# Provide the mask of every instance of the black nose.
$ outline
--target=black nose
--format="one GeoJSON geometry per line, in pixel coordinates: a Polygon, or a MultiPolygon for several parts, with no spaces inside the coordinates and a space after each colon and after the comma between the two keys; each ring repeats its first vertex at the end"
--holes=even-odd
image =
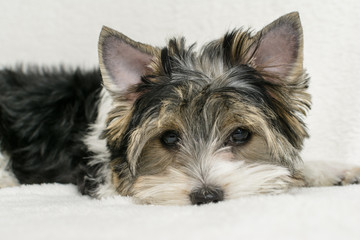
{"type": "Polygon", "coordinates": [[[224,198],[224,194],[222,190],[218,189],[201,188],[194,191],[190,194],[190,199],[193,205],[200,205],[210,203],[216,203],[223,200],[224,198]]]}

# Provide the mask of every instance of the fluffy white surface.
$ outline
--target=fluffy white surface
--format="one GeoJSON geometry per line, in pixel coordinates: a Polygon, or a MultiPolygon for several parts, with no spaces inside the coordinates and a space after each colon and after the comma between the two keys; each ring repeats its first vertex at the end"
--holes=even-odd
{"type": "MultiPolygon", "coordinates": [[[[305,159],[318,160],[328,160],[360,164],[360,96],[360,83],[358,67],[360,63],[360,22],[359,18],[360,1],[354,0],[334,1],[292,0],[264,0],[258,1],[222,0],[175,0],[171,1],[161,0],[154,1],[136,0],[127,1],[111,0],[53,0],[0,0],[0,66],[11,66],[17,63],[64,64],[88,67],[97,65],[97,39],[102,25],[107,25],[122,32],[136,40],[160,46],[164,44],[164,39],[176,35],[185,35],[190,43],[197,41],[202,43],[222,35],[225,31],[239,26],[252,27],[258,30],[281,15],[293,11],[299,11],[304,28],[305,46],[305,65],[312,78],[310,91],[313,95],[314,104],[308,120],[311,137],[306,143],[303,155],[305,159]]],[[[42,185],[38,186],[25,186],[0,190],[0,239],[208,239],[360,239],[360,186],[303,189],[277,196],[262,196],[247,198],[201,207],[167,207],[134,205],[126,198],[119,197],[100,201],[79,196],[73,186],[42,185]]]]}
{"type": "Polygon", "coordinates": [[[198,207],[194,206],[174,207],[133,205],[128,198],[118,197],[101,200],[96,200],[78,195],[74,186],[67,185],[49,184],[51,185],[24,186],[5,189],[0,190],[0,239],[25,239],[29,240],[52,239],[102,239],[152,239],[157,240],[182,239],[193,240],[204,239],[208,240],[217,239],[290,239],[294,240],[315,239],[360,239],[360,230],[359,226],[360,218],[360,186],[302,189],[296,189],[289,193],[275,196],[256,196],[198,207]]]}

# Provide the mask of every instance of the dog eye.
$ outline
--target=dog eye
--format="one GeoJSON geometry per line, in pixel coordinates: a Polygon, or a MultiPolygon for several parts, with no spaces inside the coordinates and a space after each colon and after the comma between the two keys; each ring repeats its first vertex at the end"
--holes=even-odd
{"type": "Polygon", "coordinates": [[[228,142],[228,144],[233,145],[239,145],[247,142],[250,138],[251,134],[248,130],[241,128],[237,128],[230,136],[228,142]]]}
{"type": "Polygon", "coordinates": [[[166,131],[161,137],[161,142],[166,146],[174,146],[178,143],[180,139],[178,133],[174,131],[166,131]]]}

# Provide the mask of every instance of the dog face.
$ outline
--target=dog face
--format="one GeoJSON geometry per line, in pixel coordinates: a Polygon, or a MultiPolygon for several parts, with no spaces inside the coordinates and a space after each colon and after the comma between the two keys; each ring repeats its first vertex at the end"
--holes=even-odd
{"type": "Polygon", "coordinates": [[[238,30],[228,33],[223,37],[209,43],[196,52],[194,45],[187,47],[183,38],[170,40],[165,48],[158,48],[136,42],[111,29],[104,27],[101,34],[99,44],[100,65],[105,87],[113,99],[113,106],[108,116],[107,127],[104,133],[111,156],[112,183],[120,194],[133,196],[137,202],[156,204],[199,204],[261,193],[276,193],[284,191],[291,185],[296,174],[295,166],[297,161],[301,161],[299,154],[304,138],[308,136],[302,119],[310,106],[310,97],[306,92],[308,80],[302,66],[302,30],[299,18],[297,13],[291,13],[276,20],[254,35],[246,31],[238,30]]]}

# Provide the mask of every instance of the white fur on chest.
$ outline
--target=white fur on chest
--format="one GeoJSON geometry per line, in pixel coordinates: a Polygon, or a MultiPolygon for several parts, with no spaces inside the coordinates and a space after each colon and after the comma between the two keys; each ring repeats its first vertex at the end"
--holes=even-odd
{"type": "MultiPolygon", "coordinates": [[[[90,126],[90,133],[86,137],[84,141],[88,148],[94,155],[88,163],[89,166],[101,164],[101,168],[99,171],[98,177],[105,177],[105,182],[95,191],[94,195],[100,198],[115,195],[116,191],[112,183],[111,176],[111,170],[109,165],[110,157],[110,153],[106,145],[106,139],[100,137],[101,136],[106,127],[106,121],[108,113],[111,110],[113,102],[111,97],[104,88],[100,94],[100,100],[98,110],[98,115],[95,123],[90,126]]],[[[101,182],[99,179],[94,181],[101,182]]]]}

